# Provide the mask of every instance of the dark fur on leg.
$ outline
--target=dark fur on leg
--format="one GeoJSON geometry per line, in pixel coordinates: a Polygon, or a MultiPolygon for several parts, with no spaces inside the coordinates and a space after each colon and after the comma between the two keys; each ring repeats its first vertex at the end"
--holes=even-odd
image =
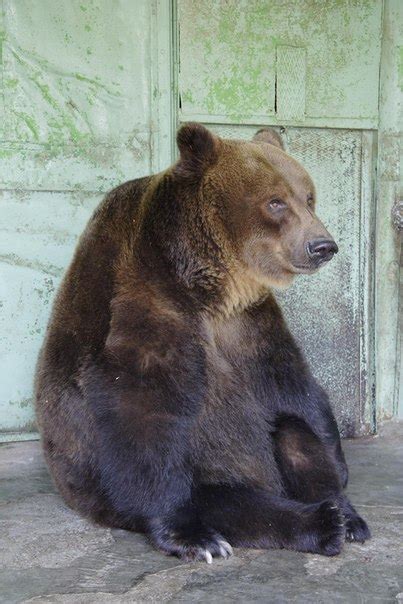
{"type": "Polygon", "coordinates": [[[338,554],[341,550],[344,539],[344,529],[343,516],[335,501],[325,501],[318,503],[306,504],[273,495],[266,491],[241,485],[201,485],[192,496],[201,519],[206,522],[227,539],[233,546],[263,548],[283,548],[297,551],[317,553],[329,556],[338,554]]]}
{"type": "Polygon", "coordinates": [[[342,490],[342,486],[336,468],[331,462],[326,448],[304,420],[297,417],[281,415],[277,420],[276,425],[277,430],[273,435],[275,446],[275,457],[283,478],[288,495],[294,499],[308,503],[330,498],[336,499],[342,490]]]}
{"type": "Polygon", "coordinates": [[[358,514],[342,491],[342,485],[339,472],[329,455],[327,448],[310,428],[304,420],[296,417],[283,415],[277,419],[277,430],[274,435],[274,440],[276,445],[275,454],[276,460],[281,471],[288,495],[296,500],[306,502],[313,502],[331,498],[336,501],[345,518],[346,530],[346,540],[363,542],[370,537],[370,532],[365,522],[358,514]]]}

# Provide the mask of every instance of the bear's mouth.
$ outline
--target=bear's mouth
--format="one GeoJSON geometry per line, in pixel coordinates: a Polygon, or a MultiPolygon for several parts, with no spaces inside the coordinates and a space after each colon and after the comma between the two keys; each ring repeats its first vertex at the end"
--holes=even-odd
{"type": "Polygon", "coordinates": [[[292,271],[298,274],[312,274],[316,272],[319,268],[319,265],[311,265],[313,264],[307,265],[296,265],[292,264],[294,270],[295,269],[296,270],[292,271]]]}

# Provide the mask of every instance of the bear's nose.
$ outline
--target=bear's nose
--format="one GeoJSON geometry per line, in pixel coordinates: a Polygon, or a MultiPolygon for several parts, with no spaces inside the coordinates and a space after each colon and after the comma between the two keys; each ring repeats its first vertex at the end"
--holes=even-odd
{"type": "Polygon", "coordinates": [[[318,263],[330,260],[338,251],[338,247],[334,240],[320,239],[315,239],[307,243],[307,251],[309,258],[310,258],[318,263]]]}

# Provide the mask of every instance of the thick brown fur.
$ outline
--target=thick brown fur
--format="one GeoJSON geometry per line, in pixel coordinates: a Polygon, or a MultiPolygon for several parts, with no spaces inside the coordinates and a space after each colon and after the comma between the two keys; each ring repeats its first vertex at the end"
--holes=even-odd
{"type": "Polygon", "coordinates": [[[366,540],[370,532],[342,493],[348,477],[337,428],[326,394],[315,382],[287,327],[270,288],[290,283],[295,274],[313,272],[338,249],[314,212],[315,194],[313,183],[303,168],[282,149],[277,136],[261,130],[253,142],[229,141],[216,137],[199,124],[187,124],[178,132],[179,162],[161,174],[125,183],[107,195],[89,222],[58,293],[37,368],[36,388],[37,412],[44,450],[52,476],[66,502],[84,515],[106,525],[145,532],[160,550],[191,560],[229,554],[231,544],[255,547],[283,547],[332,555],[339,552],[344,538],[366,540]]]}

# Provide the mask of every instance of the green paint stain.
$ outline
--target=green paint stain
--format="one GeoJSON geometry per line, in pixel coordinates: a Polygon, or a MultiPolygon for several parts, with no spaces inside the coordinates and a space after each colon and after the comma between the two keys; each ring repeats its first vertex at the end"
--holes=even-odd
{"type": "Polygon", "coordinates": [[[59,109],[56,99],[53,98],[50,92],[49,86],[40,82],[39,82],[37,78],[40,74],[39,73],[35,76],[37,77],[32,76],[31,79],[33,79],[40,90],[45,101],[55,109],[59,109]]]}
{"type": "MultiPolygon", "coordinates": [[[[3,45],[6,39],[6,34],[4,30],[0,30],[0,65],[2,65],[3,61],[3,45]]],[[[1,13],[0,11],[0,19],[1,21],[1,13]]],[[[1,4],[0,6],[0,10],[1,12],[1,4]]]]}
{"type": "Polygon", "coordinates": [[[31,398],[28,398],[24,399],[16,401],[10,401],[9,405],[17,406],[21,408],[22,409],[29,407],[33,404],[33,399],[31,398]]]}
{"type": "Polygon", "coordinates": [[[78,81],[86,82],[94,85],[99,86],[98,82],[97,81],[96,82],[97,78],[93,79],[87,77],[77,72],[76,72],[72,74],[78,81]]]}
{"type": "Polygon", "coordinates": [[[33,117],[25,113],[21,112],[17,114],[25,123],[33,135],[35,140],[39,141],[39,129],[33,117]]]}
{"type": "Polygon", "coordinates": [[[18,86],[19,80],[15,78],[6,78],[4,82],[5,86],[9,88],[15,89],[18,86]]]}
{"type": "Polygon", "coordinates": [[[222,76],[211,83],[205,100],[207,109],[212,113],[223,111],[230,113],[232,115],[238,115],[251,112],[251,99],[262,99],[262,82],[264,85],[264,80],[259,76],[260,68],[251,69],[247,75],[237,67],[234,67],[231,77],[222,76]]]}
{"type": "Polygon", "coordinates": [[[183,91],[181,97],[182,95],[182,100],[186,103],[190,104],[194,104],[196,102],[193,95],[191,90],[188,89],[188,90],[183,91]]]}

